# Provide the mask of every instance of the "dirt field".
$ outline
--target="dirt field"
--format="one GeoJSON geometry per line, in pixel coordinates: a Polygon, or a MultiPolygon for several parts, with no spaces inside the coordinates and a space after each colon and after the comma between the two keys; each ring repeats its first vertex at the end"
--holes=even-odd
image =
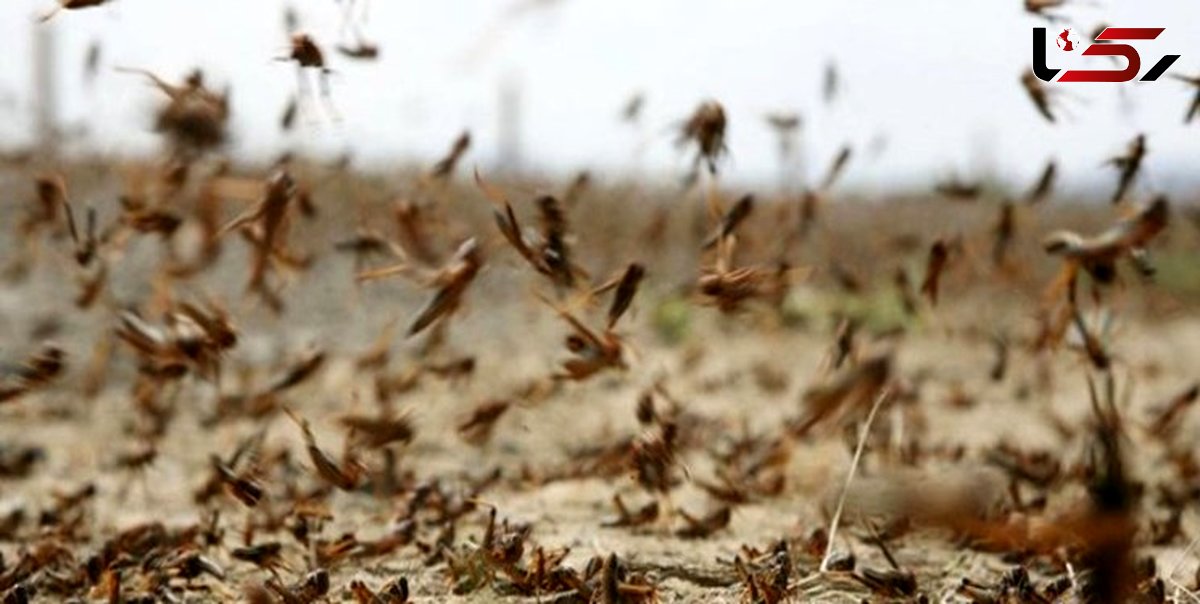
{"type": "MultiPolygon", "coordinates": [[[[32,591],[39,602],[102,597],[117,580],[126,599],[141,595],[190,601],[353,601],[352,580],[374,590],[403,576],[415,601],[609,601],[603,559],[615,553],[623,583],[615,602],[649,591],[665,603],[753,601],[750,585],[785,585],[789,601],[1085,601],[1095,573],[1129,568],[1131,589],[1153,602],[1156,575],[1172,601],[1195,600],[1197,562],[1188,545],[1200,530],[1190,504],[1198,493],[1191,448],[1200,426],[1187,407],[1158,431],[1159,408],[1196,383],[1200,327],[1195,314],[1197,231],[1179,212],[1151,252],[1161,270],[1151,282],[1127,269],[1097,306],[1083,287],[1084,311],[1112,362],[1107,372],[1092,366],[1074,330],[1057,346],[1034,352],[1042,292],[1059,265],[1038,243],[1053,226],[1097,233],[1119,216],[1109,207],[1082,208],[1057,200],[1020,208],[1012,253],[997,267],[989,257],[998,202],[832,200],[808,238],[784,250],[790,264],[806,269],[775,302],[753,299],[736,312],[721,313],[694,285],[709,257],[699,249],[710,231],[702,195],[627,186],[595,187],[569,207],[570,245],[595,284],[640,261],[648,274],[618,327],[624,365],[581,380],[556,380],[570,327],[533,293],[554,297],[554,288],[504,243],[478,190],[464,181],[434,195],[414,194],[403,178],[358,179],[310,168],[300,171],[319,212],[311,219],[294,212],[288,246],[314,258],[305,270],[276,265],[268,280],[287,306],[279,315],[246,289],[252,247],[236,234],[227,235],[219,259],[195,277],[163,279],[168,247],[187,259],[200,239],[191,212],[203,176],[195,176],[179,195],[183,225],[168,238],[136,231],[100,245],[111,274],[98,301],[85,310],[75,304],[80,274],[61,218],[22,239],[17,218],[1,223],[7,280],[0,290],[0,359],[8,365],[3,385],[21,382],[21,363],[51,341],[66,353],[63,373],[0,405],[0,589],[32,591]],[[438,344],[403,332],[433,292],[400,277],[356,284],[355,271],[391,263],[384,255],[356,262],[333,247],[365,225],[396,241],[392,201],[407,195],[431,206],[450,225],[430,236],[443,262],[463,235],[476,236],[484,248],[484,265],[438,344]],[[237,332],[237,344],[222,352],[220,375],[151,376],[148,357],[113,335],[130,309],[154,326],[181,301],[220,300],[237,332]],[[1124,516],[1137,528],[1110,567],[1094,562],[1109,516],[1089,516],[1097,477],[1088,376],[1100,385],[1112,376],[1129,506],[1124,516]],[[897,267],[919,286],[931,241],[963,237],[944,273],[937,307],[923,296],[909,313],[893,284],[897,267]],[[826,537],[869,408],[880,399],[832,548],[855,557],[850,567],[819,573],[826,537]],[[389,414],[407,418],[412,436],[372,448],[340,423],[348,415],[389,414]],[[345,471],[362,468],[343,489],[315,470],[300,429],[283,408],[310,422],[318,445],[345,471]],[[212,457],[264,491],[252,508],[237,498],[229,478],[200,502],[196,493],[214,476],[212,457]],[[797,426],[823,391],[848,379],[855,388],[830,416],[807,428],[797,426]],[[656,501],[658,516],[633,527],[612,527],[615,494],[632,510],[656,501]],[[238,547],[282,543],[278,563],[266,569],[233,556],[238,547]],[[472,433],[461,426],[481,404],[504,404],[489,433],[472,433]],[[315,371],[267,396],[267,385],[319,351],[315,371]],[[319,568],[328,571],[328,593],[307,595],[288,587],[319,568]],[[861,387],[849,376],[881,357],[891,361],[876,384],[861,387]],[[539,550],[566,553],[556,574],[534,578],[539,550]],[[188,580],[187,555],[198,554],[221,569],[188,580]],[[1029,570],[1034,596],[1010,579],[1016,565],[1029,570]],[[389,355],[366,367],[358,361],[380,341],[389,355]],[[95,493],[72,506],[62,498],[88,485],[95,493]],[[490,510],[496,519],[518,527],[487,534],[490,510]],[[262,439],[234,461],[234,449],[258,433],[262,439]],[[270,581],[285,588],[257,597],[254,587],[270,581]],[[660,461],[665,488],[647,488],[660,461]],[[784,565],[770,553],[780,540],[788,546],[784,565]],[[391,548],[371,549],[388,535],[401,535],[391,548]],[[139,526],[143,539],[111,540],[139,526]],[[1147,575],[1140,559],[1157,559],[1157,571],[1147,575]],[[712,515],[706,531],[687,520],[712,515]],[[839,339],[847,317],[858,330],[839,339]]],[[[741,232],[737,264],[772,263],[796,214],[795,200],[763,199],[741,232]]],[[[119,222],[120,168],[75,166],[65,174],[73,204],[97,206],[101,226],[119,222]]],[[[21,217],[36,204],[29,166],[5,174],[5,216],[21,217]]],[[[548,183],[503,183],[528,229],[538,229],[533,194],[562,190],[548,183]]],[[[568,293],[561,304],[602,332],[611,292],[587,305],[568,293]]],[[[245,206],[228,200],[222,223],[245,206]]]]}

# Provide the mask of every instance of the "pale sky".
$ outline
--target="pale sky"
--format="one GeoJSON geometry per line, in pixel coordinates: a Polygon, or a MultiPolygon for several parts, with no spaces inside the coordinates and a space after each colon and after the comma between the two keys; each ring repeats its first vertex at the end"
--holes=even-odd
{"type": "MultiPolygon", "coordinates": [[[[487,166],[495,157],[499,89],[502,81],[518,83],[523,95],[522,146],[526,164],[558,174],[587,167],[602,175],[637,169],[643,174],[677,177],[688,162],[672,145],[673,126],[705,98],[719,99],[728,109],[731,157],[725,172],[736,181],[775,183],[775,140],[761,117],[770,110],[802,113],[809,173],[819,172],[842,143],[858,150],[845,184],[870,191],[894,183],[924,183],[957,171],[966,177],[983,168],[1022,184],[1033,179],[1047,158],[1058,156],[1068,185],[1107,189],[1113,176],[1099,165],[1141,130],[1149,134],[1148,187],[1174,189],[1200,182],[1190,165],[1197,152],[1200,122],[1185,128],[1181,119],[1194,91],[1171,78],[1148,84],[1054,84],[1064,116],[1055,126],[1041,120],[1017,82],[1030,62],[1031,28],[1044,23],[1023,13],[1020,0],[563,0],[521,13],[510,0],[370,0],[366,33],[383,51],[378,63],[356,63],[333,52],[340,31],[338,5],[332,0],[292,0],[304,28],[324,46],[335,75],[332,92],[344,121],[311,120],[286,137],[277,129],[278,115],[296,85],[294,66],[272,60],[285,51],[281,0],[115,0],[105,7],[60,13],[54,21],[60,49],[61,117],[68,124],[86,124],[97,149],[152,151],[157,141],[147,128],[157,94],[139,78],[114,72],[113,66],[144,67],[173,80],[198,65],[215,87],[232,86],[236,156],[260,158],[291,148],[333,155],[351,149],[362,162],[431,161],[465,128],[475,135],[468,162],[487,166]],[[838,63],[843,83],[842,96],[832,108],[820,101],[821,75],[828,60],[838,63]],[[617,121],[619,109],[635,90],[647,98],[641,134],[617,121]],[[93,39],[103,45],[102,71],[93,89],[82,84],[83,56],[93,39]]],[[[1183,54],[1170,74],[1200,73],[1200,2],[1193,0],[1076,0],[1065,12],[1085,37],[1101,21],[1124,27],[1167,27],[1159,41],[1139,44],[1144,71],[1163,54],[1183,54]]],[[[52,0],[4,0],[0,5],[0,116],[0,145],[27,140],[30,80],[28,53],[32,16],[54,5],[52,0]]]]}

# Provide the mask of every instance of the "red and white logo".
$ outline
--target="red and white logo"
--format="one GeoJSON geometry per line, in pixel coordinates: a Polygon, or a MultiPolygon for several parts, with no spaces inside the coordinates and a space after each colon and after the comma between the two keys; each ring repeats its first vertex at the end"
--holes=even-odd
{"type": "Polygon", "coordinates": [[[1080,41],[1078,37],[1070,27],[1061,31],[1055,39],[1057,45],[1059,49],[1065,52],[1073,52],[1078,48],[1080,41]]]}
{"type": "MultiPolygon", "coordinates": [[[[1124,60],[1124,68],[1103,70],[1073,69],[1063,72],[1057,82],[1127,82],[1136,78],[1141,70],[1141,57],[1135,47],[1125,42],[1151,41],[1157,39],[1166,28],[1140,28],[1106,27],[1096,35],[1094,43],[1087,45],[1080,54],[1085,57],[1098,56],[1109,56],[1124,60]]],[[[1033,60],[1032,71],[1037,78],[1047,82],[1053,81],[1062,70],[1047,66],[1048,31],[1042,27],[1033,28],[1033,60]]],[[[1161,57],[1139,80],[1146,82],[1155,81],[1167,71],[1180,56],[1172,54],[1161,57]]],[[[1055,37],[1055,45],[1064,52],[1073,52],[1080,47],[1081,42],[1072,29],[1068,28],[1060,31],[1055,37]]]]}

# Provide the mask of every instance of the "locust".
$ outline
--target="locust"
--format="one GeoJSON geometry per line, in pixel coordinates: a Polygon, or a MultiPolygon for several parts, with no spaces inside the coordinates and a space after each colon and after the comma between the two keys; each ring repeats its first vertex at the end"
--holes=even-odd
{"type": "Polygon", "coordinates": [[[386,414],[375,417],[360,415],[347,415],[340,418],[339,422],[349,433],[348,437],[358,446],[370,449],[379,449],[395,443],[408,443],[414,438],[415,434],[411,419],[405,414],[394,416],[386,414]]]}
{"type": "Polygon", "coordinates": [[[611,500],[617,511],[617,516],[612,519],[603,521],[600,526],[607,527],[637,527],[651,524],[657,520],[659,515],[659,505],[657,501],[653,501],[633,510],[628,509],[620,495],[616,493],[611,500]]]}
{"type": "Polygon", "coordinates": [[[339,44],[336,48],[339,53],[348,58],[365,61],[373,61],[378,59],[380,55],[380,50],[377,44],[361,39],[352,44],[339,44]]]}
{"type": "Polygon", "coordinates": [[[1190,124],[1200,113],[1200,76],[1189,76],[1171,75],[1176,79],[1195,89],[1193,93],[1193,98],[1187,109],[1183,120],[1184,124],[1190,124]]]}
{"type": "Polygon", "coordinates": [[[1057,176],[1058,169],[1056,160],[1050,160],[1043,169],[1038,179],[1030,189],[1026,197],[1026,203],[1030,205],[1035,205],[1047,199],[1053,192],[1057,176]]]}
{"type": "Polygon", "coordinates": [[[846,170],[853,155],[853,148],[847,145],[841,148],[831,161],[823,177],[820,181],[817,192],[825,192],[832,188],[838,181],[846,170]]]}
{"type": "Polygon", "coordinates": [[[113,0],[58,0],[58,5],[54,8],[40,16],[38,20],[43,23],[55,17],[57,13],[63,10],[71,11],[97,7],[107,4],[113,0]]]}
{"type": "Polygon", "coordinates": [[[1047,121],[1052,123],[1056,121],[1053,104],[1054,93],[1030,70],[1026,70],[1020,78],[1020,82],[1026,94],[1034,105],[1040,115],[1047,121]]]}
{"type": "Polygon", "coordinates": [[[1128,145],[1125,153],[1112,158],[1105,163],[1114,167],[1118,172],[1118,180],[1117,187],[1111,199],[1113,204],[1117,204],[1124,200],[1140,172],[1147,152],[1146,136],[1138,133],[1128,145]]]}
{"type": "Polygon", "coordinates": [[[249,291],[267,292],[266,278],[273,258],[279,258],[286,243],[288,210],[295,197],[295,181],[286,170],[277,170],[266,182],[262,196],[258,203],[224,225],[217,233],[217,237],[244,227],[252,227],[256,229],[255,233],[249,236],[255,250],[250,277],[247,287],[249,291]]]}
{"type": "Polygon", "coordinates": [[[569,290],[575,287],[577,279],[586,276],[586,272],[573,262],[567,242],[567,225],[564,207],[556,198],[549,196],[540,196],[536,202],[541,216],[542,234],[539,240],[529,240],[522,231],[511,203],[503,191],[483,180],[477,170],[475,176],[477,185],[494,207],[493,214],[498,228],[507,242],[535,271],[545,277],[560,290],[569,290]]]}
{"type": "Polygon", "coordinates": [[[619,113],[621,121],[630,124],[636,124],[640,119],[646,103],[646,97],[644,93],[640,92],[634,92],[624,103],[619,113]]]}
{"type": "MultiPolygon", "coordinates": [[[[330,77],[333,72],[327,65],[324,51],[308,33],[296,32],[291,35],[289,52],[286,56],[279,57],[275,60],[297,63],[297,97],[302,100],[310,97],[311,84],[307,72],[313,71],[317,86],[319,99],[323,102],[328,113],[336,120],[341,119],[333,103],[330,77]]],[[[362,51],[361,47],[356,50],[362,51]]]]}
{"type": "Polygon", "coordinates": [[[0,403],[12,401],[33,391],[44,388],[60,377],[66,366],[66,354],[58,345],[47,343],[20,364],[4,366],[0,379],[0,403]]]}
{"type": "Polygon", "coordinates": [[[145,372],[152,375],[169,376],[193,372],[206,379],[216,379],[220,373],[223,355],[238,343],[238,334],[227,313],[217,305],[202,306],[182,301],[165,315],[165,325],[157,326],[148,322],[134,311],[124,311],[120,316],[121,321],[116,331],[117,337],[129,345],[141,358],[145,372]]]}
{"type": "Polygon", "coordinates": [[[469,415],[458,424],[457,429],[458,433],[466,442],[477,445],[483,444],[489,440],[497,422],[512,406],[510,401],[502,399],[486,401],[477,406],[469,415]]]}
{"type": "Polygon", "coordinates": [[[697,150],[693,161],[692,174],[696,175],[703,162],[710,174],[717,174],[717,162],[727,153],[725,134],[727,120],[724,107],[718,101],[710,100],[701,103],[689,117],[680,124],[676,144],[677,148],[693,144],[697,150]]]}
{"type": "Polygon", "coordinates": [[[229,103],[229,90],[218,94],[207,87],[203,73],[199,69],[188,73],[181,84],[170,83],[152,72],[142,69],[118,67],[116,71],[143,76],[166,97],[167,102],[157,111],[154,127],[157,131],[166,135],[174,147],[177,155],[187,158],[193,157],[201,152],[218,148],[226,141],[228,121],[231,113],[229,103]]]}
{"type": "Polygon", "coordinates": [[[983,192],[983,187],[979,182],[965,181],[956,176],[939,183],[935,187],[935,192],[942,196],[954,201],[972,201],[978,198],[983,192]]]}
{"type": "MultiPolygon", "coordinates": [[[[610,369],[622,370],[627,368],[625,357],[625,346],[621,337],[611,326],[599,332],[590,328],[568,309],[538,294],[538,299],[555,311],[558,316],[569,325],[572,331],[565,339],[566,347],[572,356],[561,363],[561,371],[551,376],[556,380],[581,381],[588,379],[602,371],[610,369]]],[[[616,324],[614,319],[609,325],[616,324]]]]}
{"type": "Polygon", "coordinates": [[[1117,276],[1117,261],[1123,258],[1133,260],[1145,257],[1147,245],[1166,228],[1169,218],[1169,205],[1166,197],[1159,197],[1135,213],[1121,220],[1111,228],[1093,237],[1086,237],[1072,231],[1062,230],[1053,232],[1044,239],[1043,248],[1047,253],[1063,257],[1063,266],[1056,278],[1046,290],[1046,299],[1054,299],[1065,291],[1068,299],[1074,302],[1077,278],[1081,271],[1087,274],[1099,285],[1113,284],[1117,276]]]}
{"type": "Polygon", "coordinates": [[[940,280],[949,260],[950,248],[946,241],[940,239],[931,244],[926,264],[925,276],[920,287],[921,293],[927,296],[931,304],[935,306],[938,301],[940,280]]]}
{"type": "Polygon", "coordinates": [[[737,241],[736,228],[745,222],[753,207],[753,198],[745,195],[728,211],[723,214],[715,231],[705,243],[705,247],[715,247],[711,263],[702,267],[696,288],[704,303],[717,307],[722,313],[731,313],[741,310],[746,302],[757,299],[768,301],[778,306],[799,272],[782,259],[773,266],[756,266],[734,267],[734,253],[737,241]]]}
{"type": "Polygon", "coordinates": [[[447,180],[452,176],[465,153],[468,151],[471,145],[471,136],[469,131],[464,131],[454,140],[449,151],[443,158],[436,162],[430,172],[430,177],[436,180],[447,180]]]}
{"type": "Polygon", "coordinates": [[[815,427],[841,414],[856,411],[862,411],[883,388],[891,377],[892,369],[892,359],[889,353],[881,353],[865,359],[855,366],[848,367],[831,378],[827,383],[810,387],[803,396],[805,408],[801,416],[790,423],[788,431],[797,436],[803,436],[815,427]]]}
{"type": "Polygon", "coordinates": [[[348,491],[356,489],[364,472],[364,466],[351,454],[347,454],[341,462],[337,461],[317,445],[315,437],[307,420],[298,416],[289,409],[284,409],[301,430],[305,443],[307,453],[319,477],[326,482],[342,490],[348,491]]]}
{"type": "Polygon", "coordinates": [[[75,247],[73,256],[77,264],[82,267],[87,267],[96,257],[98,245],[96,230],[97,217],[95,207],[88,207],[86,213],[86,221],[82,233],[78,226],[71,204],[64,196],[62,201],[67,221],[68,230],[75,247]]]}
{"type": "Polygon", "coordinates": [[[731,518],[731,508],[727,506],[722,506],[702,517],[694,517],[682,509],[679,512],[680,517],[685,521],[685,526],[676,531],[676,535],[684,539],[704,539],[725,528],[729,525],[731,518]]]}
{"type": "Polygon", "coordinates": [[[417,314],[408,327],[406,333],[409,337],[417,335],[432,325],[443,321],[457,312],[462,304],[465,293],[478,274],[483,265],[483,255],[477,242],[472,238],[460,244],[455,254],[445,265],[435,272],[423,271],[407,260],[385,268],[369,270],[358,274],[357,278],[361,281],[378,279],[397,274],[415,278],[427,287],[435,288],[435,294],[417,314]]]}
{"type": "Polygon", "coordinates": [[[1063,7],[1067,4],[1069,0],[1024,0],[1024,10],[1029,14],[1044,18],[1052,22],[1063,18],[1057,14],[1049,12],[1063,7]]]}
{"type": "Polygon", "coordinates": [[[802,124],[802,119],[798,114],[790,112],[770,112],[764,117],[765,123],[775,132],[777,139],[777,153],[783,163],[794,155],[795,137],[802,124]]]}
{"type": "Polygon", "coordinates": [[[1015,205],[1010,201],[1004,201],[999,209],[997,218],[992,230],[994,235],[992,250],[992,262],[994,267],[1001,269],[1006,268],[1016,231],[1016,212],[1015,205]]]}

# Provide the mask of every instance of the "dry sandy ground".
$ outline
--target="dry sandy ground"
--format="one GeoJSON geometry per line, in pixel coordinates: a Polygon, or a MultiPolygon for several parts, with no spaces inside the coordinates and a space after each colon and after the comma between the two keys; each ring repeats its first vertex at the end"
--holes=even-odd
{"type": "MultiPolygon", "coordinates": [[[[814,381],[830,340],[824,330],[766,332],[712,320],[683,347],[662,347],[647,330],[640,330],[631,371],[568,387],[545,402],[516,408],[500,420],[491,442],[479,447],[462,442],[453,428],[473,406],[529,377],[550,371],[559,353],[542,335],[559,332],[557,325],[534,319],[535,330],[479,343],[476,376],[458,383],[432,381],[399,399],[417,427],[417,439],[402,450],[401,468],[419,477],[481,475],[493,468],[512,478],[524,468],[549,468],[564,462],[569,450],[639,432],[633,412],[639,392],[659,375],[687,410],[719,423],[714,435],[773,432],[799,409],[801,391],[814,381]],[[786,381],[766,390],[753,377],[758,366],[771,367],[786,381]]],[[[569,563],[581,568],[591,556],[613,552],[658,583],[663,601],[739,601],[740,586],[704,587],[668,569],[688,567],[724,580],[732,576],[731,560],[743,544],[765,549],[778,538],[802,540],[827,521],[823,510],[850,465],[847,441],[833,435],[796,444],[786,471],[786,489],[778,496],[735,508],[729,527],[704,540],[683,540],[670,534],[678,519],[634,531],[599,526],[613,511],[609,499],[618,492],[637,504],[648,499],[630,478],[566,480],[531,489],[505,480],[481,497],[504,518],[533,523],[533,541],[548,548],[570,547],[569,563]]],[[[41,444],[48,454],[30,478],[0,482],[2,509],[46,506],[50,493],[91,481],[99,487],[93,513],[99,536],[152,519],[179,526],[198,519],[190,493],[203,480],[208,454],[226,452],[259,425],[242,421],[204,430],[197,425],[211,404],[211,390],[201,383],[186,386],[179,398],[181,413],[162,442],[158,460],[139,476],[113,470],[115,455],[128,445],[129,401],[118,382],[96,401],[79,401],[69,385],[0,408],[0,444],[41,444]]],[[[929,373],[914,412],[924,445],[966,445],[966,460],[953,472],[907,469],[869,451],[848,508],[876,506],[887,491],[888,477],[921,475],[920,480],[979,483],[1003,496],[1003,482],[979,460],[982,452],[1001,441],[1079,454],[1064,448],[1044,417],[1048,411],[1075,423],[1088,414],[1083,377],[1077,357],[1064,353],[1052,361],[1055,377],[1051,392],[1019,398],[1018,391],[1035,380],[1035,361],[1015,354],[1007,379],[996,384],[985,377],[993,355],[987,341],[972,343],[928,325],[899,343],[900,374],[929,373]],[[948,404],[955,383],[975,400],[967,409],[948,404]]],[[[1145,420],[1147,405],[1165,400],[1193,379],[1200,338],[1200,321],[1179,320],[1163,325],[1126,325],[1117,350],[1136,379],[1127,415],[1135,425],[1145,420]]],[[[370,387],[344,354],[335,356],[316,378],[287,397],[288,403],[314,423],[320,441],[336,452],[343,436],[334,422],[341,413],[370,407],[370,387]]],[[[892,545],[901,565],[918,572],[922,591],[940,600],[965,576],[994,578],[1009,566],[995,556],[972,553],[935,536],[911,536],[892,545]]],[[[443,567],[427,567],[411,546],[382,559],[339,567],[334,574],[335,601],[347,595],[340,589],[356,576],[374,585],[401,574],[411,579],[417,601],[451,601],[443,567]]],[[[359,494],[335,493],[329,505],[336,515],[323,535],[334,536],[349,531],[368,539],[384,533],[400,504],[359,494]]],[[[796,579],[801,601],[857,601],[867,593],[843,577],[814,577],[817,560],[798,554],[796,579]]],[[[209,582],[216,599],[235,597],[239,583],[267,576],[216,553],[233,577],[224,586],[209,582]]],[[[268,442],[303,451],[297,428],[282,415],[269,420],[268,442]]],[[[713,505],[702,491],[686,483],[672,494],[673,505],[697,513],[713,505]]],[[[310,325],[313,341],[348,354],[364,340],[341,341],[328,325],[310,325]]],[[[882,567],[883,559],[876,550],[855,537],[837,547],[856,551],[861,566],[882,567]]],[[[711,462],[698,450],[681,460],[691,476],[711,477],[711,462]]],[[[480,539],[485,514],[470,514],[459,528],[460,539],[480,539]]],[[[1134,466],[1151,473],[1158,453],[1149,445],[1132,449],[1134,466]]],[[[1154,549],[1162,568],[1173,568],[1185,541],[1154,549]]],[[[247,350],[255,349],[255,333],[280,328],[267,322],[246,324],[247,350]]],[[[506,601],[487,588],[460,598],[465,601],[506,601]]],[[[455,347],[477,336],[466,326],[456,329],[455,347]]],[[[22,538],[0,545],[9,561],[14,559],[22,538]]],[[[345,322],[379,324],[379,318],[349,313],[345,322]]],[[[1195,564],[1188,559],[1176,577],[1187,584],[1195,564]]],[[[299,548],[288,553],[292,566],[304,568],[299,548]]],[[[1184,516],[1185,535],[1200,530],[1191,516],[1184,516]]],[[[236,503],[223,503],[229,519],[241,517],[236,503]]],[[[892,426],[906,412],[884,411],[892,426]]],[[[486,312],[521,314],[528,310],[498,308],[486,312]]],[[[863,535],[852,521],[844,534],[863,535]]],[[[1195,434],[1200,425],[1189,420],[1186,433],[1195,434]]]]}
{"type": "MultiPolygon", "coordinates": [[[[693,480],[712,481],[715,463],[705,449],[722,447],[742,435],[779,435],[786,420],[800,414],[804,391],[829,379],[823,368],[832,342],[837,296],[802,285],[795,293],[799,307],[813,309],[807,325],[785,329],[749,316],[723,318],[711,309],[692,308],[688,336],[670,346],[656,334],[657,306],[676,278],[654,276],[622,330],[629,344],[629,370],[566,386],[544,401],[516,401],[485,445],[464,443],[455,426],[475,407],[556,370],[567,328],[528,294],[534,279],[508,255],[498,253],[468,297],[467,313],[454,321],[442,358],[472,354],[476,371],[461,381],[428,378],[393,402],[411,416],[417,437],[398,451],[399,471],[456,484],[498,470],[501,477],[458,524],[457,545],[480,541],[490,505],[509,521],[532,523],[531,542],[549,549],[570,548],[567,564],[581,570],[591,557],[615,552],[629,569],[647,576],[667,602],[736,602],[744,596],[730,561],[747,546],[766,551],[781,537],[793,545],[795,601],[859,601],[871,595],[845,574],[818,575],[816,559],[802,547],[814,531],[828,525],[828,510],[850,466],[854,432],[830,425],[791,446],[782,493],[734,507],[730,524],[707,539],[685,540],[673,534],[683,523],[678,514],[637,530],[602,527],[617,492],[635,506],[651,499],[628,475],[527,484],[522,475],[552,472],[582,447],[608,444],[642,433],[634,414],[639,395],[658,379],[686,412],[702,418],[704,444],[683,451],[677,469],[685,481],[670,494],[671,506],[697,515],[717,505],[693,480]]],[[[79,381],[95,344],[116,325],[116,309],[147,299],[158,243],[145,237],[134,242],[115,277],[110,299],[86,313],[73,309],[74,282],[64,251],[46,243],[28,282],[0,287],[0,361],[17,362],[38,346],[32,331],[41,323],[69,354],[68,374],[50,389],[0,406],[0,447],[41,446],[46,455],[29,476],[0,478],[0,516],[25,507],[29,520],[0,540],[0,551],[10,565],[41,531],[31,520],[61,492],[94,482],[98,494],[87,506],[92,540],[72,546],[79,561],[118,531],[150,520],[183,527],[203,517],[191,494],[207,477],[210,454],[228,455],[240,440],[265,426],[267,449],[285,448],[305,471],[295,479],[307,488],[317,484],[296,426],[281,413],[261,422],[238,420],[203,428],[216,394],[211,384],[189,379],[177,389],[177,411],[153,464],[140,473],[118,470],[115,458],[131,448],[133,359],[119,344],[106,388],[92,401],[81,397],[79,381]]],[[[987,377],[994,357],[989,335],[1005,331],[1017,342],[1033,331],[1033,304],[951,290],[938,311],[924,310],[903,335],[883,341],[863,331],[859,353],[894,349],[896,377],[915,394],[907,403],[883,409],[853,487],[836,549],[855,552],[860,568],[885,568],[884,555],[864,540],[863,515],[887,510],[902,493],[956,489],[988,502],[1005,499],[1005,481],[983,458],[998,442],[1053,451],[1069,467],[1086,454],[1080,437],[1064,440],[1053,423],[1081,426],[1089,415],[1084,363],[1074,350],[1036,358],[1014,344],[1007,375],[998,383],[987,377]],[[894,445],[915,440],[925,449],[964,447],[962,461],[905,466],[894,445]]],[[[180,287],[180,296],[206,292],[227,301],[243,338],[228,357],[221,389],[227,394],[262,382],[306,349],[322,348],[330,358],[315,377],[284,396],[287,405],[311,421],[321,446],[337,454],[345,437],[336,420],[350,411],[371,412],[376,406],[371,377],[352,362],[391,320],[405,325],[427,294],[398,280],[354,288],[351,260],[322,253],[317,269],[287,285],[288,314],[276,318],[240,291],[246,275],[244,244],[233,242],[215,271],[180,287]]],[[[1151,409],[1194,382],[1200,356],[1200,321],[1177,307],[1172,315],[1148,321],[1123,313],[1111,338],[1128,431],[1127,457],[1135,477],[1151,483],[1164,477],[1163,451],[1143,433],[1151,409]]],[[[1012,563],[962,547],[942,535],[916,533],[891,542],[899,565],[914,572],[931,601],[951,600],[962,577],[994,582],[1012,563]]],[[[348,601],[347,584],[356,577],[375,587],[398,576],[409,577],[416,601],[516,601],[503,593],[503,580],[466,595],[452,595],[444,563],[430,566],[411,544],[388,556],[335,566],[329,601],[348,601]]],[[[319,535],[329,539],[350,531],[360,539],[373,539],[389,531],[407,497],[381,498],[366,492],[334,492],[327,504],[334,517],[319,535]]],[[[224,583],[204,577],[186,597],[195,601],[236,601],[245,587],[271,575],[228,557],[248,513],[227,496],[217,503],[227,530],[223,545],[208,552],[228,573],[224,583]]],[[[1158,557],[1160,574],[1192,588],[1196,561],[1180,554],[1200,528],[1193,513],[1184,513],[1182,534],[1165,546],[1139,549],[1158,557]]],[[[284,541],[289,581],[308,569],[302,548],[286,533],[256,537],[284,541]]],[[[419,343],[395,337],[390,371],[402,371],[420,362],[419,343]]],[[[1085,497],[1077,486],[1051,492],[1048,510],[1067,509],[1085,497]]],[[[1200,436],[1200,419],[1185,416],[1180,442],[1200,436]]],[[[437,529],[422,526],[416,538],[432,542],[437,529]]],[[[1164,512],[1148,504],[1140,519],[1160,518],[1164,512]]],[[[308,249],[323,249],[329,240],[307,239],[308,249]]],[[[1063,570],[1052,565],[1037,576],[1041,581],[1063,570]]],[[[623,263],[625,247],[608,251],[623,263]]]]}

